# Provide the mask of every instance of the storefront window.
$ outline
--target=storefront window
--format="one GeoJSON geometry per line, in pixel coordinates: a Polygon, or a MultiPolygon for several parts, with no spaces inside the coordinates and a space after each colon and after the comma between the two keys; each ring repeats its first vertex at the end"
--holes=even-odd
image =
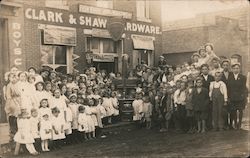
{"type": "Polygon", "coordinates": [[[103,53],[117,53],[119,48],[120,44],[119,44],[121,41],[116,42],[111,39],[107,38],[102,38],[90,37],[88,38],[87,39],[87,44],[88,44],[87,48],[94,53],[102,54],[103,53]]]}
{"type": "Polygon", "coordinates": [[[65,73],[67,73],[68,62],[67,57],[68,59],[67,48],[68,50],[67,46],[59,46],[45,45],[41,45],[41,52],[42,56],[41,59],[42,65],[51,67],[53,69],[58,72],[65,73]]]}

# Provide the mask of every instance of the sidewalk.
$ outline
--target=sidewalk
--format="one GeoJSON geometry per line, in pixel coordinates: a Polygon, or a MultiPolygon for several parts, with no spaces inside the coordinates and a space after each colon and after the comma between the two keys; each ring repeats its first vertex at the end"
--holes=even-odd
{"type": "Polygon", "coordinates": [[[9,128],[8,123],[1,123],[0,126],[0,145],[5,144],[9,142],[9,128]]]}

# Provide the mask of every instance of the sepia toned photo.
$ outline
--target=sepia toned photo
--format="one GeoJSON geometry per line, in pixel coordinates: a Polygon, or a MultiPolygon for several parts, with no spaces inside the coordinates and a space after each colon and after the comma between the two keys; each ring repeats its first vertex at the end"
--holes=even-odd
{"type": "Polygon", "coordinates": [[[185,157],[196,158],[204,157],[208,158],[221,157],[250,157],[250,51],[250,6],[248,0],[0,0],[0,158],[117,158],[121,157],[136,158],[147,157],[158,158],[172,158],[185,157]]]}

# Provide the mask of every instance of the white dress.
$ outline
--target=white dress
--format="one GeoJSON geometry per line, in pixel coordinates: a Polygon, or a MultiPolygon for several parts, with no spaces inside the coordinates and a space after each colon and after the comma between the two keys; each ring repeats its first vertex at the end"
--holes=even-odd
{"type": "Polygon", "coordinates": [[[69,105],[68,105],[71,110],[72,114],[72,129],[78,129],[78,115],[79,111],[78,113],[79,104],[75,103],[69,103],[69,105]]]}
{"type": "Polygon", "coordinates": [[[52,116],[51,120],[52,126],[53,127],[55,128],[55,129],[54,131],[52,127],[52,137],[53,140],[64,139],[65,137],[64,128],[62,131],[62,126],[66,125],[65,124],[65,120],[60,117],[60,114],[58,117],[52,116]],[[57,133],[56,135],[55,130],[59,133],[57,133]]]}
{"type": "Polygon", "coordinates": [[[68,106],[66,109],[66,120],[64,128],[65,130],[65,134],[67,135],[72,134],[72,112],[70,108],[68,106]]]}
{"type": "Polygon", "coordinates": [[[26,118],[24,119],[18,119],[17,122],[18,130],[14,137],[14,141],[21,144],[29,144],[34,143],[34,139],[32,134],[31,127],[30,119],[26,118]]]}
{"type": "Polygon", "coordinates": [[[89,107],[85,106],[85,112],[83,113],[79,113],[78,120],[78,129],[79,131],[83,131],[87,133],[92,132],[96,131],[95,130],[95,125],[93,120],[91,116],[91,109],[90,111],[89,107]]]}
{"type": "Polygon", "coordinates": [[[141,120],[141,117],[140,112],[142,111],[143,101],[140,99],[136,99],[138,100],[134,100],[132,103],[132,105],[134,112],[133,120],[135,121],[140,120],[141,120]]]}
{"type": "Polygon", "coordinates": [[[55,106],[56,107],[60,110],[59,117],[62,117],[60,118],[65,119],[64,116],[65,112],[67,107],[65,98],[62,96],[61,96],[58,98],[53,97],[51,101],[51,108],[52,110],[55,106]]]}
{"type": "Polygon", "coordinates": [[[95,126],[98,126],[98,122],[97,118],[96,114],[97,116],[97,108],[95,107],[89,107],[91,112],[91,117],[93,121],[95,126]]]}
{"type": "Polygon", "coordinates": [[[38,111],[39,119],[42,120],[43,115],[48,114],[49,118],[50,119],[52,115],[51,109],[47,107],[45,108],[41,107],[41,109],[40,107],[38,111]]]}
{"type": "Polygon", "coordinates": [[[40,107],[40,103],[42,99],[47,99],[48,101],[48,103],[50,103],[51,95],[50,97],[47,95],[49,94],[44,91],[35,91],[34,100],[35,98],[35,108],[39,109],[38,108],[40,107]]]}
{"type": "Polygon", "coordinates": [[[39,130],[38,126],[39,128],[39,117],[31,117],[30,119],[31,127],[31,131],[34,139],[40,138],[39,130]]]}
{"type": "Polygon", "coordinates": [[[46,120],[42,120],[40,123],[40,132],[41,140],[47,140],[52,138],[52,124],[50,120],[44,121],[46,120]]]}
{"type": "Polygon", "coordinates": [[[107,116],[105,108],[100,104],[98,104],[96,108],[98,109],[100,113],[100,117],[103,118],[107,116]]]}
{"type": "Polygon", "coordinates": [[[114,109],[111,98],[105,98],[104,96],[102,106],[104,107],[106,111],[106,115],[108,116],[112,116],[114,113],[114,109]]]}
{"type": "Polygon", "coordinates": [[[114,110],[114,116],[120,115],[119,114],[119,105],[118,107],[119,103],[118,100],[115,96],[114,98],[111,98],[112,103],[114,110]]]}

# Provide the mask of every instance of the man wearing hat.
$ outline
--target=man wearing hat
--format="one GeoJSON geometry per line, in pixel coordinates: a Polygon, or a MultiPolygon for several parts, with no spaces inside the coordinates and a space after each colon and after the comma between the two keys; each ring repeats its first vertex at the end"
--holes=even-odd
{"type": "Polygon", "coordinates": [[[163,69],[163,67],[167,64],[165,59],[164,56],[161,55],[159,58],[158,66],[162,69],[163,69]]]}
{"type": "Polygon", "coordinates": [[[242,119],[243,115],[243,111],[245,108],[247,97],[248,92],[247,94],[246,80],[246,76],[242,75],[240,72],[240,63],[234,63],[232,66],[232,72],[228,77],[228,81],[227,85],[228,91],[228,95],[230,107],[230,128],[236,128],[239,129],[241,128],[242,119]],[[239,116],[237,115],[237,111],[239,112],[239,116]],[[234,127],[233,126],[233,121],[234,123],[234,127]]]}

